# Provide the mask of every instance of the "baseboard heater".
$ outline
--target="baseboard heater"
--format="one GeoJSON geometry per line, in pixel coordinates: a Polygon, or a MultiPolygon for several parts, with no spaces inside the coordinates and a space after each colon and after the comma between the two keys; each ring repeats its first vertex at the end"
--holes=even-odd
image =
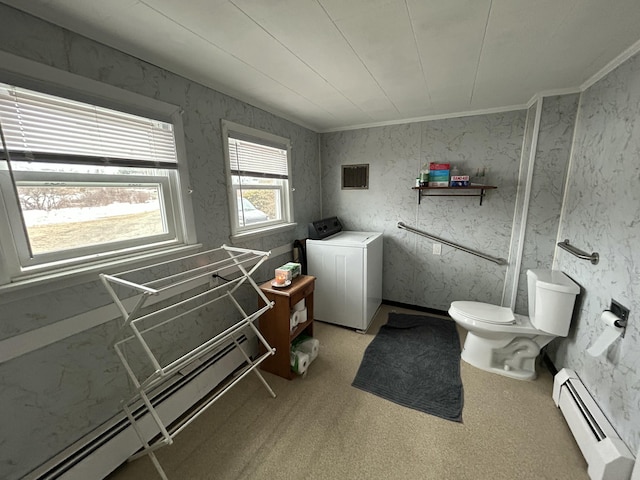
{"type": "MultiPolygon", "coordinates": [[[[141,448],[140,441],[126,417],[122,414],[107,423],[24,477],[23,480],[80,480],[104,478],[141,448]]],[[[219,385],[239,367],[246,362],[238,349],[229,346],[216,351],[176,377],[177,381],[170,384],[154,395],[152,400],[157,406],[158,413],[167,424],[176,420],[219,385]]],[[[246,350],[249,355],[256,355],[258,351],[254,336],[249,338],[243,335],[237,340],[242,344],[250,346],[246,350]]],[[[141,422],[151,438],[159,432],[153,421],[142,419],[141,422]]]]}
{"type": "Polygon", "coordinates": [[[635,460],[631,452],[615,431],[574,371],[569,369],[562,369],[554,376],[553,399],[562,412],[588,465],[588,473],[591,480],[629,480],[633,469],[635,460]]]}

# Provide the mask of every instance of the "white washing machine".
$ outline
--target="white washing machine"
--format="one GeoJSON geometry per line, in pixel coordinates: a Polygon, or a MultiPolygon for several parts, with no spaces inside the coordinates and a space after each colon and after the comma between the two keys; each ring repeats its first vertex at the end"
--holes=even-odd
{"type": "Polygon", "coordinates": [[[343,231],[340,221],[335,216],[309,224],[309,238],[306,242],[307,273],[316,277],[314,297],[314,319],[355,329],[363,332],[367,330],[382,300],[382,279],[383,235],[378,232],[343,231]]]}

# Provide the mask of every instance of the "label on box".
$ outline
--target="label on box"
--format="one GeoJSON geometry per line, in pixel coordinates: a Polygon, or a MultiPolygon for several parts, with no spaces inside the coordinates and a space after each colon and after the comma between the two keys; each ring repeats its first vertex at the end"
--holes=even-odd
{"type": "Polygon", "coordinates": [[[447,181],[430,181],[428,184],[429,187],[445,187],[449,186],[449,182],[447,181]]]}
{"type": "Polygon", "coordinates": [[[468,175],[454,175],[456,176],[451,176],[451,181],[466,181],[468,182],[470,178],[468,175]]]}

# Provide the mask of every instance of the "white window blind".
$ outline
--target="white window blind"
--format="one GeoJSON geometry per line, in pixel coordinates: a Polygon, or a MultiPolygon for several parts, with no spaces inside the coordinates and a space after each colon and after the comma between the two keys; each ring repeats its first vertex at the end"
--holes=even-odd
{"type": "Polygon", "coordinates": [[[98,163],[103,164],[160,166],[166,168],[177,168],[177,161],[173,128],[171,124],[58,97],[0,83],[0,121],[7,149],[11,152],[12,158],[40,161],[58,161],[62,155],[67,162],[98,163]]]}
{"type": "Polygon", "coordinates": [[[287,151],[286,149],[259,144],[235,137],[230,134],[228,139],[229,143],[229,147],[230,167],[232,175],[260,177],[283,179],[288,179],[288,172],[287,151]]]}

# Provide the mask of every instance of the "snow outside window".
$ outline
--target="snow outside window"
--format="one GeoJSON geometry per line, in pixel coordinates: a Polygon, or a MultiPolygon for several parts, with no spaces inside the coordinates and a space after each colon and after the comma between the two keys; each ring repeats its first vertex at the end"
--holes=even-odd
{"type": "Polygon", "coordinates": [[[0,83],[0,125],[2,136],[0,155],[0,208],[0,244],[2,279],[11,281],[24,275],[167,247],[183,243],[183,213],[180,206],[178,168],[173,124],[121,112],[0,83]]]}

